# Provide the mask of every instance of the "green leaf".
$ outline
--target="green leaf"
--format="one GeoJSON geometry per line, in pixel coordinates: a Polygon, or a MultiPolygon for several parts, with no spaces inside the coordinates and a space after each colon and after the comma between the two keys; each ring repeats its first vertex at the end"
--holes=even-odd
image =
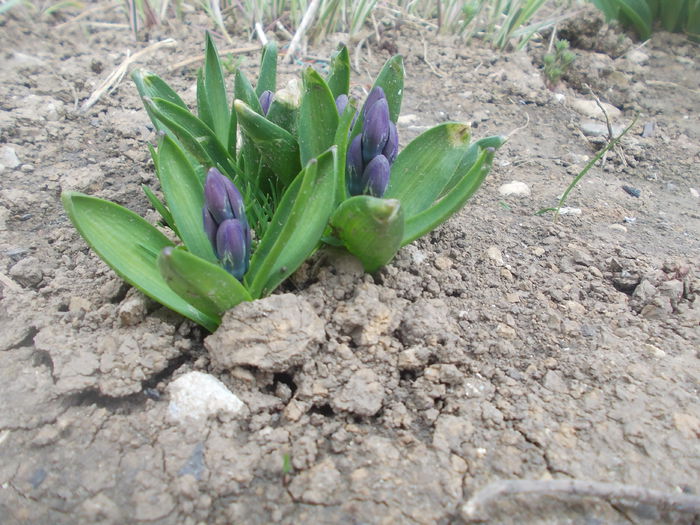
{"type": "Polygon", "coordinates": [[[345,181],[347,152],[349,138],[350,127],[355,114],[355,108],[349,103],[340,117],[337,128],[334,141],[338,149],[338,158],[339,168],[337,174],[338,178],[336,182],[336,207],[347,198],[347,189],[345,181]]]}
{"type": "Polygon", "coordinates": [[[338,165],[337,148],[333,147],[316,159],[312,159],[287,190],[283,196],[268,229],[259,244],[251,260],[250,268],[245,278],[252,297],[256,298],[269,294],[301,265],[306,258],[315,250],[327,224],[334,207],[334,196],[338,165]]]}
{"type": "MultiPolygon", "coordinates": [[[[240,69],[237,69],[235,74],[234,89],[234,103],[233,110],[237,112],[235,108],[236,100],[241,100],[257,114],[262,115],[262,109],[257,95],[248,79],[240,69]]],[[[238,162],[249,177],[257,179],[260,168],[260,154],[250,139],[243,133],[238,162]]],[[[243,127],[242,123],[238,122],[239,126],[243,127]]],[[[240,119],[238,113],[236,119],[240,119]]]]}
{"type": "Polygon", "coordinates": [[[633,27],[635,31],[642,40],[648,39],[651,35],[652,15],[648,5],[645,0],[618,0],[620,7],[619,17],[622,22],[633,27]]]}
{"type": "Polygon", "coordinates": [[[157,267],[156,258],[162,249],[173,245],[165,236],[141,217],[127,209],[108,201],[74,192],[64,192],[61,197],[64,206],[72,222],[91,248],[123,279],[156,301],[194,321],[212,332],[218,327],[218,320],[207,315],[190,304],[174,292],[163,279],[157,267]]]}
{"type": "Polygon", "coordinates": [[[302,165],[306,165],[311,159],[317,157],[333,145],[338,122],[338,113],[333,96],[328,86],[320,75],[313,68],[309,67],[303,73],[303,92],[300,110],[298,129],[299,145],[302,165]]]}
{"type": "MultiPolygon", "coordinates": [[[[138,69],[132,72],[131,77],[135,84],[142,99],[160,98],[172,103],[186,110],[188,109],[186,105],[175,91],[157,75],[138,69]]],[[[146,105],[147,112],[155,128],[160,131],[165,131],[166,128],[152,113],[148,106],[146,105]]]]}
{"type": "Polygon", "coordinates": [[[210,317],[218,321],[220,314],[244,301],[253,301],[249,293],[239,281],[218,265],[209,262],[181,248],[165,247],[160,253],[157,259],[157,264],[163,278],[170,288],[187,302],[210,317]]]}
{"type": "Polygon", "coordinates": [[[602,11],[607,21],[613,20],[618,18],[619,10],[618,0],[591,0],[597,8],[602,11]]]}
{"type": "Polygon", "coordinates": [[[393,199],[382,199],[363,195],[352,197],[344,201],[333,214],[330,222],[335,236],[341,240],[349,252],[356,256],[362,263],[366,272],[374,272],[386,264],[393,258],[400,247],[404,234],[405,221],[400,201],[393,199]]]}
{"type": "Polygon", "coordinates": [[[156,211],[158,212],[165,223],[174,233],[180,237],[172,215],[165,205],[161,202],[148,185],[143,184],[141,187],[149,201],[156,211]]]}
{"type": "Polygon", "coordinates": [[[299,172],[301,168],[299,161],[299,147],[294,137],[285,130],[271,122],[263,116],[257,113],[241,100],[236,100],[233,106],[238,116],[238,121],[242,131],[256,148],[263,160],[264,164],[272,170],[285,187],[299,172]]]}
{"type": "Polygon", "coordinates": [[[466,173],[458,169],[460,176],[457,183],[444,197],[431,207],[418,214],[411,217],[407,220],[401,243],[402,246],[407,244],[431,231],[462,208],[473,194],[480,186],[490,170],[495,150],[491,148],[480,150],[476,161],[471,163],[466,173]]]}
{"type": "Polygon", "coordinates": [[[211,243],[206,234],[203,226],[202,211],[204,204],[204,187],[179,146],[166,135],[159,144],[158,153],[159,159],[158,166],[159,178],[162,190],[169,207],[180,237],[190,252],[211,262],[217,262],[211,243]]]}
{"type": "Polygon", "coordinates": [[[205,59],[203,71],[203,80],[204,94],[197,93],[198,103],[204,100],[208,110],[207,119],[202,119],[214,132],[216,136],[222,144],[227,144],[229,137],[230,118],[223,71],[217,50],[210,33],[206,32],[206,40],[205,59]]]}
{"type": "MultiPolygon", "coordinates": [[[[237,115],[232,103],[230,112],[229,133],[227,144],[227,152],[236,163],[237,155],[237,133],[238,129],[237,120],[237,115]]],[[[235,104],[235,98],[234,101],[235,104]]]]}
{"type": "Polygon", "coordinates": [[[468,125],[456,123],[445,123],[432,128],[420,135],[405,147],[399,154],[392,166],[389,185],[384,197],[397,199],[401,201],[405,216],[409,219],[431,206],[451,180],[469,147],[470,134],[468,125]]]}
{"type": "Polygon", "coordinates": [[[255,92],[258,97],[265,91],[268,90],[272,92],[276,90],[277,51],[277,45],[274,41],[270,41],[263,47],[261,59],[260,72],[255,92]]]}
{"type": "Polygon", "coordinates": [[[291,105],[286,102],[275,98],[271,104],[267,115],[267,119],[287,131],[295,137],[297,133],[298,125],[299,107],[291,105]]]}
{"type": "Polygon", "coordinates": [[[234,97],[244,102],[256,112],[262,115],[262,109],[260,105],[259,98],[245,74],[242,70],[237,69],[235,73],[234,88],[234,97]]]}
{"type": "Polygon", "coordinates": [[[146,104],[156,116],[160,120],[169,128],[185,149],[201,163],[208,167],[215,166],[231,177],[241,174],[233,159],[211,129],[202,121],[190,112],[163,99],[156,98],[144,100],[146,104]]]}
{"type": "Polygon", "coordinates": [[[687,19],[687,14],[688,0],[664,0],[661,4],[657,6],[662,25],[665,30],[672,32],[680,30],[682,26],[682,21],[687,19]]]}
{"type": "Polygon", "coordinates": [[[472,165],[476,162],[482,150],[489,148],[499,149],[505,142],[505,137],[499,136],[489,136],[481,139],[471,144],[454,173],[451,179],[440,194],[439,198],[441,198],[451,190],[462,178],[470,169],[472,165]]]}
{"type": "Polygon", "coordinates": [[[349,93],[350,85],[350,73],[351,69],[348,50],[344,44],[341,44],[336,52],[331,58],[330,69],[328,76],[326,80],[334,100],[340,95],[349,93]]]}
{"type": "MultiPolygon", "coordinates": [[[[396,123],[398,119],[402,102],[403,89],[404,85],[404,69],[403,60],[400,55],[395,55],[386,62],[379,74],[373,86],[381,86],[387,99],[391,121],[396,123]]],[[[362,108],[358,115],[357,121],[352,130],[351,139],[361,132],[364,121],[364,103],[362,108]]]]}

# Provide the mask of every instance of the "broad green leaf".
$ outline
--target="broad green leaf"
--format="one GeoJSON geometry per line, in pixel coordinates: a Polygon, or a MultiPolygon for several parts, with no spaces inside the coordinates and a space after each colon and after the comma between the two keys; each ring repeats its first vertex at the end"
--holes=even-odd
{"type": "Polygon", "coordinates": [[[331,57],[330,69],[329,74],[326,80],[334,99],[343,94],[348,95],[350,87],[350,73],[351,69],[350,65],[349,54],[346,46],[342,43],[336,53],[331,57]]]}
{"type": "Polygon", "coordinates": [[[210,33],[206,32],[206,40],[205,59],[203,71],[203,84],[205,92],[202,98],[198,92],[198,102],[203,99],[205,100],[209,110],[208,118],[211,120],[203,119],[206,124],[214,131],[216,136],[222,144],[226,144],[229,139],[229,134],[230,116],[223,71],[217,50],[210,33]]]}
{"type": "Polygon", "coordinates": [[[160,253],[157,259],[157,264],[163,278],[173,291],[196,308],[217,321],[222,313],[242,302],[252,300],[248,292],[239,281],[218,265],[209,262],[181,248],[165,247],[160,253]]]}
{"type": "Polygon", "coordinates": [[[602,11],[607,21],[609,21],[618,18],[619,9],[618,0],[591,0],[597,8],[602,11]]]}
{"type": "Polygon", "coordinates": [[[338,149],[338,158],[339,168],[337,174],[338,178],[336,182],[336,205],[338,205],[347,198],[347,189],[345,181],[346,163],[346,158],[349,139],[348,139],[351,124],[355,114],[355,108],[349,103],[345,109],[339,120],[335,136],[334,142],[338,149]]]}
{"type": "Polygon", "coordinates": [[[407,244],[431,231],[445,221],[464,206],[467,201],[480,186],[490,170],[495,150],[491,148],[479,150],[477,160],[471,164],[467,172],[461,172],[458,182],[445,196],[432,206],[422,212],[407,219],[402,241],[402,246],[407,244]]]}
{"type": "Polygon", "coordinates": [[[299,161],[299,147],[294,137],[285,130],[271,122],[263,116],[257,113],[241,100],[236,100],[233,105],[238,117],[238,122],[245,137],[252,142],[261,156],[264,164],[272,170],[285,187],[299,172],[301,168],[299,161]]]}
{"type": "Polygon", "coordinates": [[[203,227],[202,211],[204,204],[204,187],[179,146],[166,135],[160,142],[158,150],[159,161],[158,168],[161,187],[180,237],[189,251],[198,256],[211,262],[218,261],[203,227]]]}
{"type": "MultiPolygon", "coordinates": [[[[159,77],[157,75],[138,69],[132,72],[131,77],[135,84],[142,99],[160,98],[166,100],[187,110],[187,106],[172,88],[159,77]]],[[[157,130],[163,131],[167,128],[151,113],[150,108],[146,105],[147,112],[153,124],[157,130]]]]}
{"type": "Polygon", "coordinates": [[[255,92],[258,97],[265,91],[268,90],[275,93],[276,87],[277,53],[277,45],[274,41],[270,41],[263,47],[261,59],[260,72],[255,92]]]}
{"type": "Polygon", "coordinates": [[[407,220],[431,206],[451,180],[464,155],[469,149],[470,134],[468,125],[456,123],[445,123],[432,128],[420,135],[405,147],[399,154],[392,166],[389,185],[384,197],[400,199],[407,220]]]}
{"type": "Polygon", "coordinates": [[[242,70],[237,69],[235,73],[234,88],[234,98],[241,100],[244,102],[256,112],[262,115],[262,109],[260,105],[259,98],[248,79],[242,70]]]}
{"type": "Polygon", "coordinates": [[[395,255],[401,245],[404,234],[405,221],[400,201],[393,199],[382,199],[364,195],[352,197],[344,201],[336,210],[332,216],[330,222],[334,235],[341,240],[349,252],[356,256],[362,263],[366,272],[374,272],[389,262],[395,255]]]}
{"type": "MultiPolygon", "coordinates": [[[[375,81],[373,87],[378,86],[382,88],[387,99],[391,121],[396,123],[398,119],[402,102],[403,89],[404,85],[404,71],[403,58],[399,55],[395,55],[386,62],[375,81]]],[[[359,113],[356,123],[353,129],[351,138],[359,134],[361,131],[364,120],[364,104],[362,109],[359,113]]]]}
{"type": "Polygon", "coordinates": [[[204,79],[204,70],[200,68],[197,73],[197,86],[196,90],[197,106],[197,114],[200,120],[213,130],[214,130],[214,116],[207,97],[204,79]]]}
{"type": "Polygon", "coordinates": [[[688,37],[695,42],[700,42],[700,0],[689,0],[688,7],[688,15],[687,22],[685,23],[683,28],[688,37]]]}
{"type": "Polygon", "coordinates": [[[313,68],[309,67],[303,72],[303,92],[300,110],[298,128],[299,146],[302,165],[306,165],[311,159],[317,157],[333,145],[338,122],[338,113],[333,96],[328,86],[320,75],[313,68]]]}
{"type": "Polygon", "coordinates": [[[142,189],[151,204],[157,212],[158,212],[165,223],[174,233],[180,237],[172,215],[165,205],[161,202],[148,185],[143,184],[142,189]]]}
{"type": "Polygon", "coordinates": [[[275,98],[271,104],[267,115],[267,119],[287,131],[294,136],[297,134],[298,125],[299,107],[291,105],[286,102],[275,98]]]}
{"type": "MultiPolygon", "coordinates": [[[[235,74],[234,89],[234,103],[233,110],[237,112],[235,108],[236,104],[236,100],[241,100],[257,114],[262,115],[262,109],[260,105],[259,100],[250,82],[242,70],[237,69],[235,74]]],[[[246,175],[257,181],[260,169],[260,154],[250,139],[243,132],[238,161],[239,165],[242,165],[246,175]]],[[[243,129],[242,123],[238,122],[239,126],[243,129]]],[[[238,113],[236,118],[239,119],[238,113]]]]}
{"type": "Polygon", "coordinates": [[[481,139],[471,144],[454,173],[451,179],[440,194],[439,199],[449,192],[462,178],[470,169],[472,165],[476,162],[482,150],[489,148],[498,149],[503,145],[506,139],[501,136],[489,136],[481,139]]]}
{"type": "Polygon", "coordinates": [[[316,159],[312,159],[287,190],[281,200],[269,227],[254,253],[246,279],[252,297],[256,298],[269,294],[301,265],[308,256],[315,250],[324,231],[334,207],[336,172],[338,168],[337,149],[333,147],[316,159]]]}
{"type": "Polygon", "coordinates": [[[124,280],[158,302],[203,326],[210,331],[214,331],[218,325],[218,320],[212,318],[190,304],[174,292],[163,279],[156,264],[157,255],[165,248],[173,245],[163,234],[137,214],[112,202],[74,192],[64,192],[61,197],[64,206],[72,222],[92,249],[124,280]]]}
{"type": "Polygon", "coordinates": [[[163,99],[155,98],[145,100],[146,105],[151,108],[157,118],[163,122],[171,130],[183,147],[201,163],[209,167],[217,167],[232,178],[240,173],[233,159],[211,129],[202,121],[190,112],[163,99]]]}
{"type": "MultiPolygon", "coordinates": [[[[236,163],[237,157],[237,134],[238,130],[237,119],[237,115],[232,103],[230,114],[229,130],[229,134],[227,142],[227,152],[236,163]]],[[[235,104],[235,98],[234,101],[235,104]]]]}

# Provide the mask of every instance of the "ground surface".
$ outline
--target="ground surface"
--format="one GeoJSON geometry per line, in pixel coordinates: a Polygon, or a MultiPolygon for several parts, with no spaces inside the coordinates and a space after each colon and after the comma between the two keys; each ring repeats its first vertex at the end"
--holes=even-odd
{"type": "MultiPolygon", "coordinates": [[[[480,489],[499,479],[578,479],[636,485],[674,495],[700,492],[700,354],[700,249],[699,178],[700,145],[698,48],[677,36],[660,33],[639,49],[616,33],[602,33],[589,16],[571,35],[579,58],[557,95],[544,86],[539,66],[545,45],[534,42],[529,51],[500,55],[477,44],[465,46],[425,36],[409,24],[389,29],[358,56],[354,90],[360,96],[393,47],[406,58],[406,91],[399,129],[402,145],[431,125],[447,120],[472,122],[475,137],[516,132],[498,154],[492,174],[474,200],[447,224],[400,252],[395,261],[374,276],[363,275],[351,259],[331,254],[302,269],[278,296],[234,310],[214,337],[129,290],[85,245],[60,207],[59,192],[71,189],[109,198],[156,220],[138,186],[156,183],[146,146],[155,137],[129,78],[85,113],[76,110],[125,56],[147,47],[124,28],[45,20],[18,11],[0,23],[0,189],[0,513],[3,523],[453,523],[469,517],[461,506],[480,489]],[[639,121],[603,166],[595,166],[571,196],[567,206],[580,209],[553,221],[533,213],[552,204],[598,148],[589,119],[574,108],[577,100],[593,100],[586,85],[621,111],[614,124],[626,124],[639,111],[639,121]],[[180,419],[169,409],[174,380],[193,370],[214,374],[246,404],[242,411],[196,422],[180,419]],[[499,187],[514,180],[528,184],[530,196],[501,196],[499,187]],[[640,190],[637,198],[622,189],[625,185],[640,190]]],[[[491,523],[690,523],[699,516],[667,511],[661,505],[584,497],[498,497],[484,512],[491,523]]],[[[167,67],[199,53],[207,19],[191,15],[184,23],[150,33],[153,41],[172,35],[178,43],[147,55],[136,64],[157,72],[193,101],[195,69],[167,67]]],[[[119,13],[105,10],[85,19],[124,23],[119,13]]],[[[251,53],[241,62],[253,77],[258,57],[251,53]]],[[[308,54],[324,57],[332,42],[308,54]]],[[[284,66],[286,77],[300,66],[284,66]]]]}

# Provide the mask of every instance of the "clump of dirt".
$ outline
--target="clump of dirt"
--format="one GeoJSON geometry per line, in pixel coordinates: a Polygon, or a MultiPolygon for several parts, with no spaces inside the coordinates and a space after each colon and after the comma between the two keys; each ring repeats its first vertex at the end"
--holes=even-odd
{"type": "MultiPolygon", "coordinates": [[[[273,296],[229,311],[220,330],[211,335],[125,286],[86,246],[60,207],[59,192],[70,188],[119,202],[156,221],[139,187],[143,182],[158,188],[145,144],[156,138],[133,85],[126,81],[83,114],[78,107],[130,51],[144,48],[123,29],[77,21],[59,28],[51,21],[33,21],[19,9],[7,15],[0,38],[5,47],[0,84],[0,369],[0,512],[4,523],[455,523],[471,519],[469,500],[495,480],[585,480],[658,490],[657,499],[565,495],[501,496],[480,509],[480,518],[493,523],[629,522],[690,523],[697,519],[700,419],[697,397],[700,338],[698,180],[693,175],[700,157],[700,127],[690,116],[699,103],[697,56],[687,42],[661,32],[635,54],[597,45],[574,41],[581,81],[571,78],[555,93],[546,88],[536,61],[543,49],[500,54],[479,45],[422,35],[409,23],[382,34],[405,56],[407,79],[399,132],[402,146],[430,126],[449,120],[470,122],[475,137],[511,134],[485,184],[468,206],[437,230],[401,250],[394,261],[374,275],[365,275],[355,259],[331,251],[319,253],[273,296]],[[613,126],[625,125],[638,112],[640,121],[571,194],[565,212],[556,221],[535,211],[555,205],[563,190],[607,139],[604,119],[585,84],[608,102],[613,126]],[[197,405],[198,383],[215,389],[217,407],[196,418],[182,412],[197,405]],[[498,191],[514,180],[519,193],[498,191]]],[[[195,66],[168,71],[168,66],[201,52],[201,37],[210,20],[192,13],[185,22],[151,30],[151,39],[173,36],[179,44],[146,54],[139,65],[160,73],[190,103],[194,100],[195,66]]],[[[373,49],[360,48],[353,88],[360,95],[389,54],[379,42],[373,49]]],[[[240,59],[245,72],[255,76],[257,56],[240,59]]],[[[281,66],[281,81],[298,73],[299,65],[281,66]]],[[[107,11],[98,20],[123,23],[118,12],[107,11]]],[[[605,41],[624,40],[613,30],[605,41]]]]}

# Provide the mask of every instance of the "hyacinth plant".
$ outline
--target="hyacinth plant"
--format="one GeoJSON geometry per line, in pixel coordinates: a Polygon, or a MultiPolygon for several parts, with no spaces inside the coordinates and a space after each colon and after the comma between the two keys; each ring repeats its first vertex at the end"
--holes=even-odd
{"type": "Polygon", "coordinates": [[[118,204],[76,192],[65,192],[61,199],[74,225],[97,254],[124,279],[150,297],[212,331],[219,325],[222,313],[239,303],[269,295],[323,244],[345,247],[372,273],[390,261],[400,248],[432,230],[462,207],[488,174],[496,150],[505,140],[498,135],[471,142],[468,124],[445,122],[421,134],[400,152],[397,126],[404,81],[403,61],[399,55],[387,60],[362,106],[350,95],[350,61],[344,45],[333,55],[327,75],[305,68],[301,83],[294,80],[278,91],[276,83],[277,48],[273,42],[263,48],[259,75],[255,88],[239,68],[234,74],[233,99],[230,104],[221,62],[211,37],[207,34],[205,60],[197,79],[196,115],[162,79],[151,73],[136,70],[132,76],[159,138],[157,148],[150,148],[163,200],[147,185],[142,189],[162,220],[158,227],[118,204]]]}

